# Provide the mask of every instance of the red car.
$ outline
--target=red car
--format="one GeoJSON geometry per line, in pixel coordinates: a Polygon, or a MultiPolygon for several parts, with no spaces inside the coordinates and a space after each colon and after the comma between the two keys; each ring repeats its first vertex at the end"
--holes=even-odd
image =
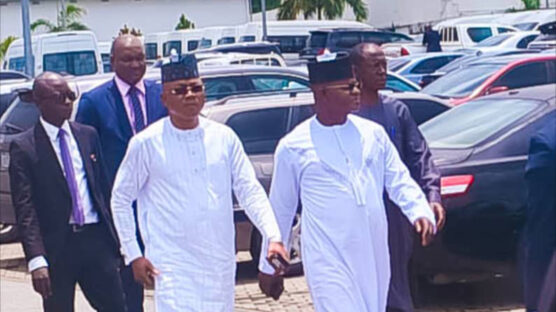
{"type": "Polygon", "coordinates": [[[533,86],[547,84],[556,83],[556,55],[532,54],[518,54],[505,56],[486,58],[478,60],[452,72],[440,78],[423,88],[421,92],[449,100],[451,105],[458,105],[481,96],[492,94],[508,90],[533,86]]]}

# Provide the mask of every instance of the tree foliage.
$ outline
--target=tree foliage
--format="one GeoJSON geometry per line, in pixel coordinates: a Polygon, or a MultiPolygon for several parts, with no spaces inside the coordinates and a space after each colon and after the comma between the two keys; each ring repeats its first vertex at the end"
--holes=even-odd
{"type": "Polygon", "coordinates": [[[184,14],[181,14],[179,21],[175,28],[175,30],[189,29],[193,29],[195,28],[195,24],[193,22],[186,18],[184,14]]]}
{"type": "Polygon", "coordinates": [[[47,32],[75,31],[76,30],[88,30],[89,28],[85,25],[79,21],[82,16],[86,14],[86,10],[74,4],[68,4],[65,8],[65,10],[61,10],[58,14],[56,24],[46,19],[39,19],[31,23],[30,27],[32,31],[34,31],[40,28],[45,28],[47,32]]]}
{"type": "Polygon", "coordinates": [[[278,19],[283,20],[296,19],[299,14],[303,14],[305,19],[310,18],[316,15],[317,19],[335,19],[340,18],[343,16],[346,6],[351,7],[355,16],[358,21],[364,21],[367,19],[368,13],[366,6],[363,0],[283,0],[278,12],[278,19]]]}

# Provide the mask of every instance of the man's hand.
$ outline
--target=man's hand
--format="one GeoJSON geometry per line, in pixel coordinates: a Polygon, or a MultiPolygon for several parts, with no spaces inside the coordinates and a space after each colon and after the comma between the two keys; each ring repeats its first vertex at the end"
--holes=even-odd
{"type": "Polygon", "coordinates": [[[432,202],[431,201],[430,206],[435,216],[437,222],[436,227],[437,227],[437,231],[439,231],[444,227],[446,218],[445,210],[442,205],[441,203],[436,202],[432,202]]]}
{"type": "Polygon", "coordinates": [[[416,232],[420,234],[421,238],[421,242],[422,246],[427,246],[432,240],[434,233],[434,226],[428,219],[424,218],[420,218],[415,222],[415,226],[416,232]]]}
{"type": "Polygon", "coordinates": [[[32,278],[32,282],[34,290],[38,293],[45,299],[52,295],[51,285],[50,283],[49,272],[47,267],[41,267],[31,272],[32,278]]]}
{"type": "Polygon", "coordinates": [[[287,261],[289,261],[289,255],[284,246],[282,242],[270,242],[269,244],[267,256],[268,257],[272,256],[273,254],[277,254],[283,256],[281,257],[287,261]]]}
{"type": "Polygon", "coordinates": [[[280,296],[284,290],[283,277],[279,275],[271,275],[259,272],[258,276],[259,280],[259,286],[261,290],[266,296],[271,296],[274,300],[278,300],[280,296]]]}
{"type": "Polygon", "coordinates": [[[133,274],[135,281],[142,285],[148,289],[154,289],[154,277],[158,275],[159,271],[155,268],[149,260],[144,257],[141,257],[136,259],[132,262],[132,266],[133,274]]]}

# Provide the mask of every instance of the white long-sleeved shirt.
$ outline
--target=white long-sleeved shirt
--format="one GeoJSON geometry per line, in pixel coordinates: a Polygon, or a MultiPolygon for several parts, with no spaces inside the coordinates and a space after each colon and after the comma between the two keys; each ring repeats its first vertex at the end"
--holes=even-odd
{"type": "MultiPolygon", "coordinates": [[[[421,218],[427,218],[434,225],[434,216],[422,191],[410,175],[381,125],[350,114],[345,124],[336,126],[324,126],[314,117],[304,122],[282,139],[277,148],[270,198],[284,241],[288,242],[292,221],[300,199],[302,204],[301,231],[301,246],[306,276],[316,311],[349,311],[372,312],[385,310],[390,274],[387,223],[382,191],[387,190],[390,197],[402,210],[411,223],[421,218]]],[[[258,269],[272,275],[273,270],[262,257],[258,269]]],[[[262,256],[267,252],[266,244],[262,249],[262,256]]]]}
{"type": "MultiPolygon", "coordinates": [[[[66,142],[67,142],[73,166],[79,194],[82,205],[84,216],[84,223],[87,224],[96,223],[100,221],[97,213],[94,209],[89,191],[88,183],[86,177],[86,173],[77,142],[72,132],[68,121],[66,120],[61,127],[68,135],[66,142]]],[[[47,135],[58,160],[60,167],[64,176],[66,175],[63,164],[60,147],[60,143],[58,135],[60,128],[49,123],[40,117],[40,122],[44,129],[47,135]]],[[[39,268],[48,266],[46,259],[42,256],[38,256],[31,259],[28,263],[29,273],[39,268]]],[[[70,215],[69,224],[74,224],[73,215],[70,215]]]]}
{"type": "Polygon", "coordinates": [[[158,121],[131,139],[126,155],[117,173],[112,194],[111,206],[115,224],[122,246],[125,263],[128,264],[142,255],[136,240],[132,201],[137,200],[139,226],[145,245],[145,255],[161,273],[156,279],[155,293],[158,311],[227,311],[233,308],[233,296],[235,269],[235,241],[233,215],[232,190],[251,221],[272,241],[281,241],[279,230],[265,192],[256,178],[254,170],[236,134],[228,127],[200,117],[199,127],[191,130],[182,130],[175,128],[168,117],[158,121]]]}

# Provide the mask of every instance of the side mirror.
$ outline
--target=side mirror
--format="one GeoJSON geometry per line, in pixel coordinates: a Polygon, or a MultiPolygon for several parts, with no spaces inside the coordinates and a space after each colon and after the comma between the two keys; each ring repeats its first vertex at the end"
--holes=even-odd
{"type": "Polygon", "coordinates": [[[503,92],[508,90],[510,89],[506,86],[494,86],[489,88],[488,88],[485,94],[486,95],[488,95],[503,92]]]}

